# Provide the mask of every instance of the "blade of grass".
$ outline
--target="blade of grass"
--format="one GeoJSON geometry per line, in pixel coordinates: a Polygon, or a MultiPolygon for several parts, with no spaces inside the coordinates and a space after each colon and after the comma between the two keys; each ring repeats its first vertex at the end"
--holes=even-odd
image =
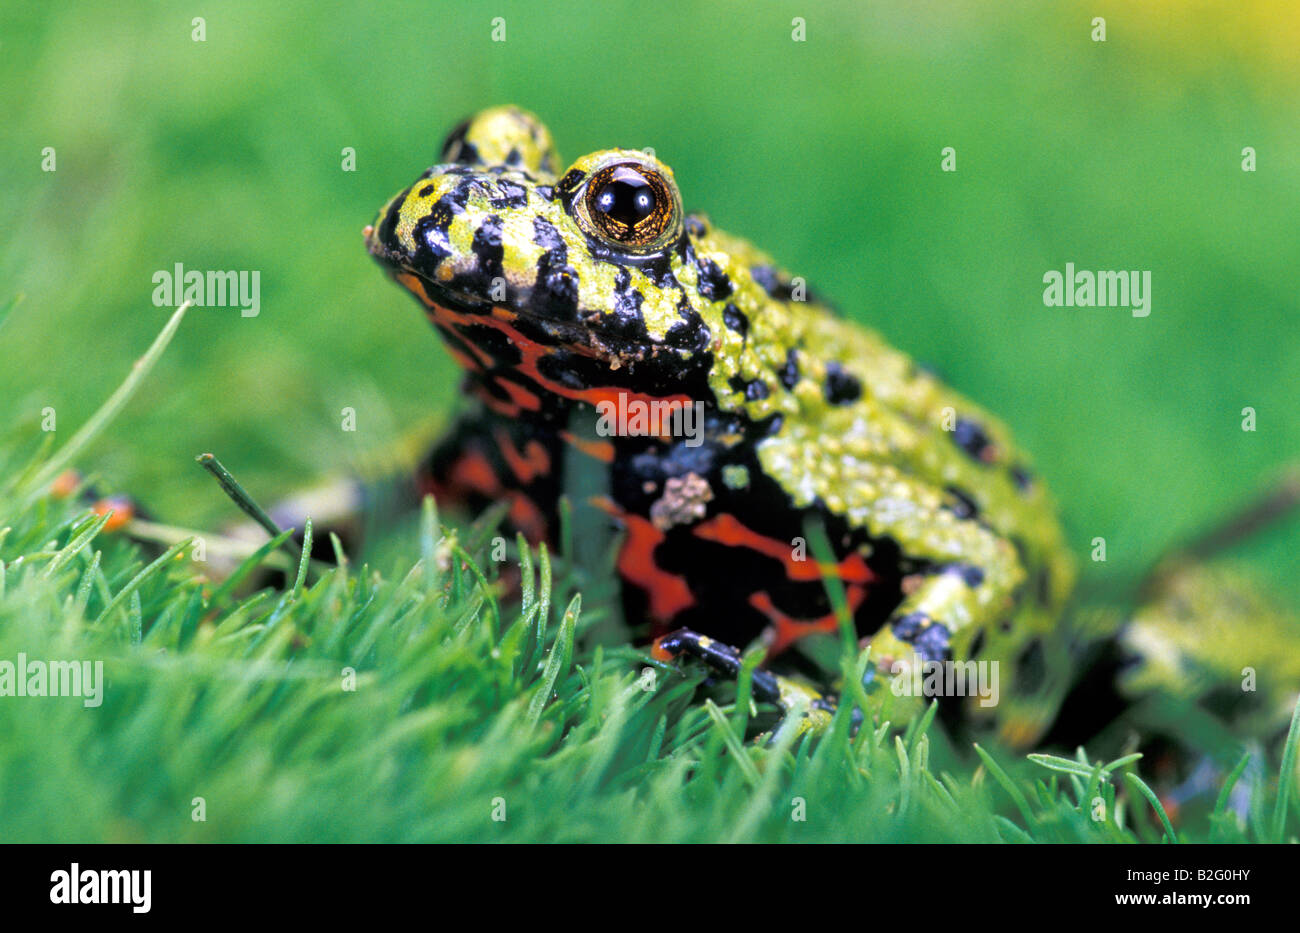
{"type": "Polygon", "coordinates": [[[721,710],[711,699],[706,699],[706,709],[716,728],[721,735],[726,746],[731,754],[747,784],[752,788],[758,788],[761,778],[753,762],[744,750],[743,744],[721,710]]]}
{"type": "Polygon", "coordinates": [[[453,554],[461,561],[478,584],[489,609],[489,631],[491,640],[495,643],[500,629],[500,611],[491,585],[475,561],[459,544],[453,548],[453,554]]]}
{"type": "Polygon", "coordinates": [[[435,561],[437,544],[440,538],[436,502],[432,496],[426,495],[422,500],[419,527],[419,537],[420,551],[425,569],[425,592],[432,595],[438,588],[440,581],[437,567],[435,561]]]}
{"type": "Polygon", "coordinates": [[[528,718],[529,722],[534,725],[539,721],[543,711],[549,702],[556,683],[562,672],[568,669],[572,657],[574,633],[578,616],[581,610],[581,595],[575,595],[565,612],[542,677],[541,682],[529,705],[528,718]]]}
{"type": "Polygon", "coordinates": [[[895,747],[899,765],[899,784],[900,788],[899,805],[896,816],[898,820],[903,820],[906,816],[910,801],[910,795],[912,782],[911,777],[911,765],[906,747],[901,736],[895,735],[895,747]]]}
{"type": "Polygon", "coordinates": [[[261,563],[264,558],[283,543],[283,539],[291,534],[286,530],[260,546],[251,554],[214,590],[209,603],[212,610],[220,608],[249,574],[261,563]]]}
{"type": "Polygon", "coordinates": [[[992,776],[1003,788],[1008,794],[1025,820],[1027,825],[1033,823],[1033,816],[1026,798],[1003,769],[979,744],[975,743],[973,747],[992,776]]]}
{"type": "Polygon", "coordinates": [[[915,750],[918,743],[926,734],[937,714],[938,704],[937,699],[932,701],[928,708],[920,718],[909,725],[906,738],[909,752],[915,750]]]}
{"type": "Polygon", "coordinates": [[[101,551],[95,551],[90,564],[78,585],[74,599],[74,614],[69,617],[79,619],[83,617],[96,577],[100,573],[101,551]]]}
{"type": "Polygon", "coordinates": [[[113,513],[109,511],[99,516],[57,553],[45,570],[43,575],[47,580],[77,555],[89,544],[109,520],[113,513]]]}
{"type": "MultiPolygon", "coordinates": [[[[283,532],[265,510],[254,500],[234,477],[212,453],[204,453],[196,456],[196,461],[215,478],[223,491],[242,511],[261,526],[274,539],[283,532]]],[[[296,562],[301,561],[303,552],[294,539],[290,535],[282,539],[282,544],[296,562]]]]}
{"type": "Polygon", "coordinates": [[[87,447],[130,400],[170,343],[191,303],[187,301],[177,308],[143,356],[135,362],[128,376],[110,397],[73,436],[66,444],[50,457],[34,477],[25,484],[18,494],[23,509],[29,506],[78,454],[87,447]]]}
{"type": "Polygon", "coordinates": [[[298,572],[293,586],[291,599],[296,602],[301,594],[307,575],[312,547],[313,534],[311,518],[306,518],[304,528],[304,541],[301,558],[299,562],[298,572]]]}
{"type": "Polygon", "coordinates": [[[1008,842],[1024,844],[1033,844],[1034,840],[1026,832],[1006,818],[1000,815],[994,815],[993,819],[999,831],[1005,834],[1008,842]]]}
{"type": "Polygon", "coordinates": [[[1297,754],[1297,748],[1300,744],[1300,699],[1294,710],[1284,749],[1279,777],[1278,794],[1273,821],[1273,838],[1275,842],[1282,842],[1284,833],[1289,799],[1293,792],[1296,780],[1295,769],[1297,754]]]}
{"type": "Polygon", "coordinates": [[[1242,824],[1235,813],[1229,817],[1228,806],[1233,789],[1251,762],[1251,753],[1247,751],[1227,776],[1216,800],[1215,806],[1209,818],[1210,827],[1209,842],[1222,842],[1230,829],[1239,830],[1242,824]]]}
{"type": "Polygon", "coordinates": [[[1126,772],[1125,777],[1134,788],[1145,797],[1157,814],[1164,828],[1166,836],[1171,844],[1176,843],[1177,839],[1170,821],[1165,809],[1154,792],[1142,779],[1132,772],[1126,772]]]}
{"type": "MultiPolygon", "coordinates": [[[[1097,766],[1081,763],[1077,761],[1049,754],[1034,753],[1025,756],[1030,760],[1048,769],[1059,772],[1080,777],[1091,778],[1097,770],[1097,766]]],[[[1113,761],[1100,767],[1100,772],[1105,775],[1109,775],[1115,769],[1131,763],[1141,758],[1143,753],[1133,753],[1113,761]]]]}
{"type": "Polygon", "coordinates": [[[192,543],[192,539],[188,539],[170,548],[133,577],[127,584],[109,603],[96,619],[96,626],[110,618],[111,614],[125,602],[136,592],[143,583],[165,566],[192,543]]]}
{"type": "Polygon", "coordinates": [[[836,617],[845,656],[854,657],[857,652],[857,636],[852,614],[849,609],[843,581],[836,571],[838,564],[834,556],[831,544],[821,523],[810,518],[805,524],[804,533],[817,564],[825,591],[836,617]]]}
{"type": "Polygon", "coordinates": [[[1213,813],[1216,817],[1224,815],[1234,786],[1244,772],[1250,761],[1251,755],[1247,751],[1228,775],[1217,797],[1213,813]]]}

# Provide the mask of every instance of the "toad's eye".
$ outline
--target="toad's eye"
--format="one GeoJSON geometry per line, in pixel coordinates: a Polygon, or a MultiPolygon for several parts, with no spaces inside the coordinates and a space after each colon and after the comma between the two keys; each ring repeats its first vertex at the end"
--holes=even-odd
{"type": "Polygon", "coordinates": [[[637,251],[649,251],[659,248],[675,237],[680,225],[681,210],[675,188],[663,175],[645,165],[634,162],[621,162],[605,166],[594,173],[587,182],[580,201],[579,218],[590,233],[619,246],[637,251]]]}

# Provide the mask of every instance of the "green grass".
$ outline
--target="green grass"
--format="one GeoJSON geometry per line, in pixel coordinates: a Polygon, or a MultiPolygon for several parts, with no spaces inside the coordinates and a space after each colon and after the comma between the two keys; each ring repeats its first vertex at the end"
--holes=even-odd
{"type": "MultiPolygon", "coordinates": [[[[988,750],[953,748],[930,713],[898,730],[885,723],[850,732],[850,706],[841,706],[827,733],[816,739],[786,723],[755,739],[747,669],[734,693],[697,698],[700,676],[657,663],[630,647],[607,647],[589,638],[605,610],[585,604],[576,589],[585,572],[516,541],[519,597],[503,601],[502,566],[487,559],[493,520],[460,530],[441,524],[430,499],[405,545],[409,557],[389,574],[347,562],[323,569],[295,560],[285,585],[239,596],[237,588],[283,539],[280,535],[252,555],[223,583],[206,578],[186,538],[156,557],[103,529],[105,519],[44,491],[55,471],[101,430],[166,346],[179,314],[119,391],[66,447],[54,453],[11,438],[0,451],[0,658],[102,660],[105,683],[102,706],[87,709],[80,698],[0,698],[0,830],[5,841],[832,841],[1282,841],[1296,838],[1300,819],[1287,805],[1295,780],[1272,782],[1244,757],[1203,819],[1176,829],[1142,776],[1139,754],[1106,762],[1039,754],[1020,759],[988,750]],[[1242,778],[1251,781],[1252,811],[1243,826],[1227,809],[1228,790],[1242,778]]],[[[1294,774],[1300,707],[1282,756],[1282,774],[1294,774]]],[[[848,655],[848,671],[864,661],[848,655]]]]}
{"type": "Polygon", "coordinates": [[[329,569],[315,581],[232,600],[229,590],[200,577],[183,553],[146,563],[132,544],[99,535],[95,516],[43,497],[18,514],[4,499],[4,590],[0,605],[0,658],[103,659],[106,682],[103,706],[86,710],[79,699],[6,698],[0,733],[0,830],[5,841],[563,841],[1113,841],[1294,840],[1300,823],[1264,778],[1251,789],[1257,812],[1242,827],[1226,811],[1226,793],[1210,818],[1174,830],[1143,780],[1135,755],[1110,764],[1040,755],[1029,760],[952,748],[930,719],[898,733],[886,726],[849,735],[846,707],[820,742],[778,729],[769,744],[745,738],[749,707],[692,698],[700,678],[656,665],[634,650],[584,646],[584,637],[600,614],[584,610],[564,563],[519,550],[526,590],[520,604],[501,605],[496,584],[466,558],[483,559],[487,535],[427,524],[410,549],[426,555],[391,577],[364,566],[329,569]],[[197,797],[204,800],[206,821],[191,820],[197,797]],[[1091,818],[1098,799],[1105,819],[1091,818]]]}

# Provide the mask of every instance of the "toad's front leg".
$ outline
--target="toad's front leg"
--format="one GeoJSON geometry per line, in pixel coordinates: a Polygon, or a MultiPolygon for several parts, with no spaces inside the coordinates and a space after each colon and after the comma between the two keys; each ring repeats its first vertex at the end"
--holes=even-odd
{"type": "MultiPolygon", "coordinates": [[[[802,728],[820,730],[828,726],[836,704],[820,694],[790,679],[759,668],[752,672],[751,683],[754,697],[760,701],[775,704],[786,715],[799,711],[804,718],[802,728]]],[[[693,630],[682,628],[654,640],[651,653],[656,660],[671,661],[685,655],[696,658],[721,675],[734,679],[741,674],[743,658],[739,649],[703,635],[693,630]]]]}

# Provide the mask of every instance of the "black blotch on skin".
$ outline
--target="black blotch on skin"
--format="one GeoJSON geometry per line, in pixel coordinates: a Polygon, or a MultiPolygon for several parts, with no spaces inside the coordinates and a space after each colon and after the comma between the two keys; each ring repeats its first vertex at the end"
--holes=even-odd
{"type": "Polygon", "coordinates": [[[534,242],[547,250],[539,259],[537,265],[538,274],[533,295],[534,311],[544,315],[567,320],[575,318],[578,292],[578,277],[576,272],[567,262],[567,248],[562,237],[553,224],[541,217],[534,217],[534,242]]]}
{"type": "Polygon", "coordinates": [[[916,638],[913,644],[923,661],[943,661],[950,657],[951,651],[950,645],[951,639],[951,634],[948,628],[941,623],[935,622],[923,630],[916,638]]]}
{"type": "Polygon", "coordinates": [[[676,305],[676,309],[681,321],[673,325],[665,335],[664,344],[674,348],[689,351],[693,353],[706,350],[711,342],[711,332],[692,305],[684,292],[682,292],[676,305]]]}
{"type": "Polygon", "coordinates": [[[723,313],[723,319],[726,326],[730,329],[738,333],[743,337],[747,336],[749,325],[749,321],[741,311],[732,303],[728,303],[725,307],[723,313]]]}
{"type": "Polygon", "coordinates": [[[751,270],[751,276],[770,297],[785,301],[791,300],[793,296],[792,284],[788,281],[780,279],[775,269],[769,265],[754,266],[751,270]]]}
{"type": "Polygon", "coordinates": [[[425,268],[431,270],[433,263],[437,260],[451,255],[451,245],[447,235],[447,231],[451,220],[451,213],[440,201],[430,213],[420,219],[414,227],[413,235],[417,245],[417,261],[426,260],[425,268]]]}
{"type": "Polygon", "coordinates": [[[729,385],[735,391],[743,393],[747,401],[755,401],[769,397],[770,391],[766,383],[759,379],[747,381],[738,375],[729,378],[729,385]]]}
{"type": "Polygon", "coordinates": [[[570,364],[574,362],[573,354],[563,349],[558,349],[540,358],[538,365],[538,371],[546,378],[572,389],[580,390],[589,387],[585,381],[570,364]]]}
{"type": "Polygon", "coordinates": [[[986,450],[990,447],[992,442],[980,425],[974,421],[966,418],[958,418],[952,433],[954,442],[973,459],[982,461],[986,450]]]}
{"type": "Polygon", "coordinates": [[[906,642],[912,642],[921,631],[928,618],[927,614],[923,612],[912,612],[901,617],[893,623],[892,630],[896,638],[906,642]]]}
{"type": "Polygon", "coordinates": [[[533,219],[534,232],[533,241],[538,245],[549,251],[556,253],[560,262],[567,262],[567,248],[563,239],[558,230],[548,221],[540,216],[533,219]]]}
{"type": "Polygon", "coordinates": [[[480,161],[476,147],[465,139],[471,121],[467,119],[454,128],[444,142],[440,159],[441,162],[457,162],[465,164],[473,164],[480,161]]]}
{"type": "Polygon", "coordinates": [[[502,242],[502,221],[497,215],[488,215],[476,230],[470,247],[479,261],[479,271],[488,278],[502,276],[503,247],[502,242]]]}
{"type": "Polygon", "coordinates": [[[980,629],[974,636],[969,648],[968,655],[971,658],[976,658],[983,649],[985,642],[986,633],[984,629],[980,629]]]}
{"type": "Polygon", "coordinates": [[[1013,481],[1019,491],[1023,492],[1027,492],[1033,487],[1033,475],[1025,465],[1018,464],[1010,467],[1010,473],[1013,481]]]}
{"type": "Polygon", "coordinates": [[[616,274],[614,285],[615,295],[613,311],[615,318],[631,327],[635,331],[641,327],[640,312],[643,301],[643,296],[640,291],[631,287],[631,274],[627,268],[619,268],[616,274]]]}
{"type": "Polygon", "coordinates": [[[826,366],[826,382],[824,388],[824,396],[830,404],[837,405],[851,404],[857,401],[861,396],[862,389],[860,381],[856,377],[844,370],[837,361],[829,361],[826,366]]]}
{"type": "Polygon", "coordinates": [[[977,587],[984,581],[985,575],[984,571],[980,568],[970,564],[953,564],[945,567],[945,572],[960,576],[965,584],[972,588],[977,587]]]}
{"type": "Polygon", "coordinates": [[[573,196],[586,177],[585,173],[577,169],[571,169],[557,184],[555,190],[560,196],[566,205],[566,207],[571,206],[573,196]]]}
{"type": "Polygon", "coordinates": [[[522,161],[522,157],[517,148],[512,147],[506,158],[506,164],[513,167],[519,165],[522,161]]]}
{"type": "Polygon", "coordinates": [[[667,261],[661,262],[650,262],[644,266],[643,270],[659,288],[665,290],[681,288],[680,284],[667,261]]]}
{"type": "Polygon", "coordinates": [[[1041,605],[1047,606],[1051,604],[1052,600],[1052,578],[1051,573],[1047,567],[1040,567],[1035,575],[1035,594],[1038,601],[1041,605]]]}
{"type": "Polygon", "coordinates": [[[797,353],[796,349],[789,349],[785,363],[778,372],[778,376],[783,386],[788,390],[792,390],[800,379],[800,372],[797,360],[797,353]]]}
{"type": "Polygon", "coordinates": [[[665,335],[664,345],[672,348],[696,353],[704,350],[709,346],[710,331],[697,320],[693,322],[685,322],[674,325],[665,335]]]}
{"type": "Polygon", "coordinates": [[[442,197],[438,203],[445,202],[445,206],[455,214],[463,213],[467,202],[471,194],[483,190],[481,183],[474,177],[462,177],[452,190],[442,197]]]}
{"type": "Polygon", "coordinates": [[[428,197],[432,193],[434,189],[434,185],[425,185],[418,193],[419,197],[424,198],[428,197]]]}
{"type": "Polygon", "coordinates": [[[629,290],[616,292],[613,312],[617,316],[639,316],[643,298],[642,294],[637,289],[627,289],[629,290]]]}
{"type": "Polygon", "coordinates": [[[513,345],[507,335],[494,327],[478,324],[462,324],[456,326],[459,333],[489,355],[498,365],[508,368],[516,366],[523,360],[519,349],[513,345]]]}
{"type": "Polygon", "coordinates": [[[947,627],[941,623],[931,621],[926,613],[917,611],[907,614],[894,622],[892,628],[893,634],[902,641],[911,643],[923,661],[940,661],[946,659],[950,654],[951,633],[947,627]]]}
{"type": "Polygon", "coordinates": [[[709,259],[705,259],[698,262],[699,275],[698,290],[701,295],[709,300],[722,300],[730,296],[733,292],[733,286],[729,278],[716,263],[709,259]]]}
{"type": "Polygon", "coordinates": [[[603,341],[640,347],[650,341],[641,317],[631,298],[625,295],[620,303],[617,296],[612,313],[607,313],[597,310],[583,310],[581,322],[593,333],[598,333],[603,341]]]}
{"type": "Polygon", "coordinates": [[[395,233],[395,229],[400,217],[400,209],[410,191],[409,187],[393,199],[383,219],[379,224],[376,235],[380,243],[388,250],[396,251],[401,248],[395,233]]]}
{"type": "Polygon", "coordinates": [[[685,219],[685,228],[689,236],[696,238],[702,237],[707,234],[707,228],[705,224],[701,219],[694,215],[688,215],[685,219]]]}
{"type": "Polygon", "coordinates": [[[576,320],[579,283],[578,273],[564,261],[565,257],[556,250],[545,252],[538,260],[538,274],[531,300],[532,310],[540,315],[562,320],[576,320]]]}
{"type": "Polygon", "coordinates": [[[949,485],[944,491],[956,501],[944,505],[960,519],[973,519],[980,513],[975,502],[963,492],[955,487],[949,485]]]}
{"type": "Polygon", "coordinates": [[[496,183],[497,196],[490,200],[491,207],[498,209],[516,209],[526,207],[528,202],[526,189],[517,183],[506,180],[501,180],[496,183]]]}

